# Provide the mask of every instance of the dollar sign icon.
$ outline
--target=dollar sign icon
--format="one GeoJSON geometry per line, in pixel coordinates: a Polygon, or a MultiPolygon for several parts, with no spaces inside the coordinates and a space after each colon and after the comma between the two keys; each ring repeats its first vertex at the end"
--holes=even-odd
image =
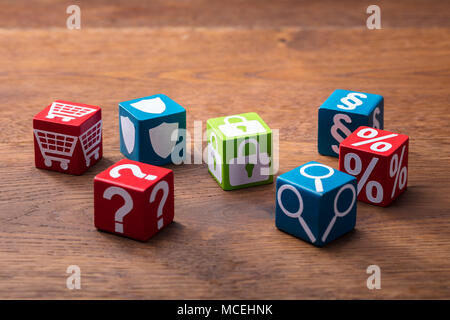
{"type": "Polygon", "coordinates": [[[358,98],[363,98],[364,100],[368,96],[362,93],[353,92],[351,93],[350,93],[345,97],[340,100],[344,105],[337,105],[338,108],[345,110],[352,110],[359,106],[363,104],[363,102],[358,98]]]}
{"type": "Polygon", "coordinates": [[[373,121],[373,128],[380,129],[381,129],[380,127],[380,123],[377,117],[381,112],[378,106],[374,111],[373,114],[372,123],[373,121]]]}
{"type": "MultiPolygon", "coordinates": [[[[344,114],[336,114],[333,118],[333,124],[330,130],[332,137],[339,143],[343,141],[347,136],[351,134],[351,132],[347,127],[342,121],[343,121],[349,124],[353,122],[352,121],[351,119],[348,115],[344,114]],[[338,131],[339,129],[344,135],[343,137],[338,131]]],[[[332,145],[332,149],[335,153],[339,154],[339,144],[337,145],[332,145]]]]}

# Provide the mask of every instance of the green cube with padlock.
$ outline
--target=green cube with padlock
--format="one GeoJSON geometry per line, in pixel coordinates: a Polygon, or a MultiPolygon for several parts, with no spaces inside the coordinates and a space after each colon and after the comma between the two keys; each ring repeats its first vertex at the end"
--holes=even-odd
{"type": "Polygon", "coordinates": [[[272,154],[272,131],[257,113],[253,112],[216,118],[207,120],[207,136],[208,142],[207,157],[208,169],[210,173],[218,183],[225,190],[230,190],[271,183],[273,182],[272,154]]]}

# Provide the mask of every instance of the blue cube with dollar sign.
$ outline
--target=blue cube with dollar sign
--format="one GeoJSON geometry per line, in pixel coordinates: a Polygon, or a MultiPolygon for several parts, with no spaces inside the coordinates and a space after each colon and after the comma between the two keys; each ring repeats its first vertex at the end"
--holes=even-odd
{"type": "Polygon", "coordinates": [[[276,206],[275,223],[277,228],[287,233],[304,240],[316,246],[321,247],[350,231],[355,227],[356,222],[357,180],[352,176],[315,161],[311,161],[279,176],[276,183],[276,206]]]}
{"type": "Polygon", "coordinates": [[[360,126],[367,126],[380,129],[383,129],[384,106],[384,100],[381,95],[336,89],[319,108],[318,115],[318,152],[323,155],[339,157],[339,145],[343,140],[360,126]]]}
{"type": "Polygon", "coordinates": [[[120,150],[124,156],[129,159],[154,165],[162,165],[172,163],[178,164],[182,163],[185,157],[185,153],[186,143],[185,139],[186,121],[186,111],[182,106],[165,95],[161,94],[131,100],[119,103],[120,150]]]}

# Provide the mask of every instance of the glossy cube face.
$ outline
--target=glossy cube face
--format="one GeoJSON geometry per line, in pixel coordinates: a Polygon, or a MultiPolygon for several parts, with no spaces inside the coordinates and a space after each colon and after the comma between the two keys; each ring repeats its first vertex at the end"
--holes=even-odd
{"type": "Polygon", "coordinates": [[[338,89],[320,106],[318,113],[318,152],[323,155],[339,157],[339,145],[344,139],[360,126],[366,126],[383,129],[384,107],[384,101],[382,96],[374,94],[357,92],[338,89]]]}
{"type": "Polygon", "coordinates": [[[272,164],[272,132],[265,122],[255,113],[245,113],[243,114],[235,115],[211,119],[207,120],[208,157],[207,159],[209,172],[224,190],[230,190],[270,183],[273,183],[272,164]]]}
{"type": "Polygon", "coordinates": [[[161,165],[172,163],[179,164],[184,160],[186,143],[185,140],[186,118],[186,110],[180,105],[165,95],[160,94],[123,102],[119,104],[120,149],[120,151],[129,159],[150,164],[161,165]]]}
{"type": "Polygon", "coordinates": [[[368,127],[360,127],[342,142],[340,147],[339,164],[340,170],[352,175],[356,177],[358,181],[358,200],[372,204],[382,206],[387,206],[402,193],[406,190],[407,186],[408,166],[408,156],[409,140],[408,136],[368,127]]]}
{"type": "Polygon", "coordinates": [[[172,170],[145,164],[126,159],[123,159],[99,174],[94,179],[94,219],[96,228],[108,232],[142,241],[146,241],[174,220],[174,180],[172,170]]]}
{"type": "Polygon", "coordinates": [[[317,162],[312,161],[283,174],[277,178],[276,193],[276,209],[275,222],[277,228],[287,233],[304,240],[316,246],[321,247],[353,229],[356,222],[356,179],[349,175],[317,162]]]}
{"type": "Polygon", "coordinates": [[[33,125],[35,156],[35,166],[39,168],[62,172],[76,175],[80,175],[97,162],[102,156],[102,126],[101,107],[58,100],[57,100],[35,115],[33,119],[33,125]]]}

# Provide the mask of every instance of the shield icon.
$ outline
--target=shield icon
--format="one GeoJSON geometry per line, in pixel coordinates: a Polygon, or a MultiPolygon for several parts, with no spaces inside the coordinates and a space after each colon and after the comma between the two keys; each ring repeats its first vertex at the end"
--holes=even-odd
{"type": "Polygon", "coordinates": [[[166,106],[164,102],[158,97],[157,98],[147,99],[141,100],[135,103],[132,103],[131,106],[143,112],[148,113],[155,114],[159,114],[163,113],[166,109],[166,106]]]}
{"type": "Polygon", "coordinates": [[[149,129],[149,135],[151,144],[156,154],[162,158],[167,158],[172,152],[175,146],[178,139],[178,123],[168,123],[164,122],[159,125],[153,128],[149,129]]]}
{"type": "Polygon", "coordinates": [[[120,116],[120,123],[122,135],[122,138],[124,142],[126,149],[130,155],[133,152],[135,144],[135,127],[133,123],[128,117],[120,116]]]}

